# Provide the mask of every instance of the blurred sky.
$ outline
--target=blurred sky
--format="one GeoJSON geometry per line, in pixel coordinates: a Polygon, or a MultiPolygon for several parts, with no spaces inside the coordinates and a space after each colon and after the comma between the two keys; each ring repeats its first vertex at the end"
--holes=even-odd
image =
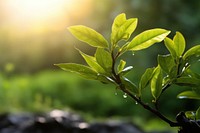
{"type": "Polygon", "coordinates": [[[136,30],[137,33],[147,29],[157,27],[166,28],[173,31],[173,35],[177,30],[183,33],[189,41],[193,40],[193,42],[200,42],[199,36],[200,34],[200,19],[199,10],[200,2],[193,0],[188,1],[184,0],[180,1],[181,0],[0,0],[0,68],[3,72],[7,64],[13,64],[13,68],[15,68],[15,72],[33,72],[49,68],[54,68],[53,63],[66,62],[80,62],[80,57],[74,49],[74,45],[79,45],[80,48],[87,52],[93,50],[75,39],[68,31],[67,27],[71,25],[81,24],[93,28],[104,35],[108,40],[110,33],[110,27],[115,16],[122,12],[126,13],[128,18],[133,17],[139,18],[138,28],[136,30]]]}

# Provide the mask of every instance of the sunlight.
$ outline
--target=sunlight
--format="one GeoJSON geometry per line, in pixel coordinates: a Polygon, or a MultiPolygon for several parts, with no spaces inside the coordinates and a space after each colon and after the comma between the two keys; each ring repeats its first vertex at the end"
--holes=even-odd
{"type": "Polygon", "coordinates": [[[47,27],[52,27],[52,25],[63,25],[60,23],[68,23],[69,19],[68,16],[73,16],[74,11],[75,12],[79,12],[81,17],[85,11],[85,14],[88,10],[87,7],[90,0],[86,0],[83,4],[83,0],[7,0],[2,3],[6,6],[4,6],[8,22],[12,25],[14,25],[27,30],[34,29],[36,30],[47,27]],[[82,8],[86,8],[86,10],[84,9],[82,8]]]}

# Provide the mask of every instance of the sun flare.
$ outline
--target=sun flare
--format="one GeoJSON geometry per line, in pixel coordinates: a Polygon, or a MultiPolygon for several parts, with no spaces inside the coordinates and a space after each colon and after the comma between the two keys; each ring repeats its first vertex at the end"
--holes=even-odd
{"type": "Polygon", "coordinates": [[[4,4],[5,6],[5,10],[7,18],[9,22],[7,23],[10,23],[21,28],[28,29],[32,28],[33,29],[41,29],[41,27],[45,27],[49,25],[50,28],[53,25],[61,25],[61,23],[67,23],[68,16],[73,16],[74,11],[75,13],[79,12],[80,16],[85,12],[87,12],[88,7],[87,7],[90,0],[85,0],[83,3],[83,0],[6,0],[4,4]],[[81,8],[86,8],[84,9],[81,8]]]}

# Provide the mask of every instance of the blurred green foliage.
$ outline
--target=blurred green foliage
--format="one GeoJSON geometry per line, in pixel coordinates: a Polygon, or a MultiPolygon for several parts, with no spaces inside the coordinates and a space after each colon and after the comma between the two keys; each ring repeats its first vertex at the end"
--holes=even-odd
{"type": "MultiPolygon", "coordinates": [[[[105,85],[99,82],[93,81],[93,82],[85,80],[76,75],[60,71],[44,71],[33,75],[26,75],[7,77],[0,74],[0,112],[28,112],[26,111],[35,112],[40,112],[49,111],[56,108],[59,109],[73,109],[71,110],[82,112],[83,114],[95,117],[104,117],[123,116],[127,117],[132,116],[140,116],[145,119],[155,117],[148,112],[144,110],[140,106],[136,104],[129,98],[124,98],[122,92],[114,89],[114,86],[110,85],[105,85]]],[[[191,100],[183,102],[183,101],[177,99],[175,103],[173,99],[177,97],[176,96],[182,89],[179,91],[175,91],[171,88],[160,101],[162,102],[161,111],[167,115],[173,117],[177,114],[180,109],[184,110],[191,109],[195,110],[198,104],[197,102],[191,100]],[[192,101],[195,104],[191,104],[192,101]]],[[[149,88],[145,93],[146,100],[152,98],[150,92],[149,88]]]]}

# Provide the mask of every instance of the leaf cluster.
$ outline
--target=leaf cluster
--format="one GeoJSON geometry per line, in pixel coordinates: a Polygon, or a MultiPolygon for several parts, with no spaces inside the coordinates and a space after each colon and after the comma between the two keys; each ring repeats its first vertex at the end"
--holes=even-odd
{"type": "MultiPolygon", "coordinates": [[[[87,64],[87,65],[78,64],[72,63],[67,63],[55,64],[63,70],[73,72],[78,74],[85,78],[99,81],[103,83],[111,83],[116,85],[116,87],[129,95],[140,104],[145,108],[158,115],[162,119],[168,122],[157,110],[157,106],[159,99],[164,91],[166,91],[171,85],[175,84],[181,86],[188,86],[193,89],[183,92],[177,96],[180,98],[185,98],[200,99],[200,75],[194,72],[189,67],[194,63],[200,60],[200,45],[195,46],[186,51],[185,50],[186,44],[184,36],[180,32],[176,32],[175,36],[171,39],[167,37],[170,33],[170,31],[165,29],[157,28],[147,30],[135,36],[131,39],[130,37],[137,27],[138,19],[134,18],[127,19],[125,13],[120,14],[114,19],[111,30],[110,41],[106,40],[101,34],[94,30],[88,27],[82,25],[72,26],[68,28],[71,33],[79,40],[86,43],[91,46],[96,48],[96,51],[94,55],[89,55],[77,49],[87,64]],[[126,62],[125,59],[119,59],[120,56],[125,53],[130,51],[135,52],[145,49],[153,45],[163,41],[170,54],[164,55],[158,55],[157,58],[158,66],[151,68],[147,68],[140,80],[139,85],[130,80],[126,78],[126,74],[133,69],[133,66],[126,66],[126,62]],[[148,84],[150,87],[153,98],[153,102],[155,103],[155,108],[147,106],[142,100],[141,97],[143,93],[143,89],[147,88],[148,84]],[[119,45],[119,42],[123,43],[123,45],[119,45]]],[[[200,110],[199,108],[195,114],[195,119],[199,119],[200,110]]]]}

